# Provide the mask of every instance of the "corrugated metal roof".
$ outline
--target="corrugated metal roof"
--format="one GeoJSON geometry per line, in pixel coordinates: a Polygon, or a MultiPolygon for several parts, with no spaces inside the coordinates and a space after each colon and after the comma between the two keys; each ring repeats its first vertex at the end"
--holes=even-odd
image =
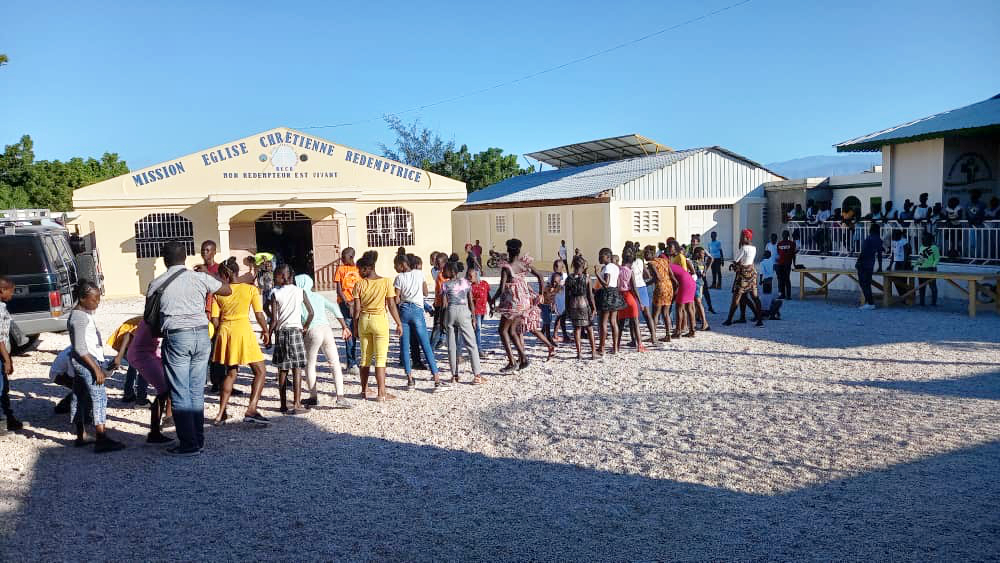
{"type": "Polygon", "coordinates": [[[572,144],[550,149],[529,153],[526,156],[558,168],[572,167],[645,156],[669,152],[674,150],[642,135],[634,134],[626,135],[572,144]]]}
{"type": "Polygon", "coordinates": [[[838,152],[870,152],[880,150],[882,145],[909,142],[941,137],[950,134],[968,134],[995,130],[1000,131],[1000,94],[989,99],[956,109],[950,110],[849,140],[835,145],[838,152]]]}
{"type": "Polygon", "coordinates": [[[511,178],[469,194],[466,203],[470,205],[581,198],[598,196],[626,183],[672,165],[692,156],[706,152],[716,152],[758,168],[764,168],[756,163],[720,147],[702,147],[630,159],[545,171],[511,178]]]}

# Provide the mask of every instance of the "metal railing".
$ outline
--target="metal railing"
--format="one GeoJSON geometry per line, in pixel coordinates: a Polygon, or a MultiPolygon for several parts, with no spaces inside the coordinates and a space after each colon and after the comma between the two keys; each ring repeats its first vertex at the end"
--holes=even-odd
{"type": "MultiPolygon", "coordinates": [[[[910,245],[914,256],[918,253],[923,233],[933,234],[943,260],[971,264],[1000,264],[1000,221],[988,221],[981,227],[973,227],[963,220],[957,227],[938,224],[889,221],[879,223],[886,254],[891,250],[890,246],[894,232],[901,232],[910,245]]],[[[871,221],[861,221],[851,226],[836,222],[826,222],[815,224],[800,222],[785,223],[785,229],[789,230],[796,241],[799,253],[805,254],[841,256],[853,256],[860,253],[862,243],[868,235],[871,221]]]]}

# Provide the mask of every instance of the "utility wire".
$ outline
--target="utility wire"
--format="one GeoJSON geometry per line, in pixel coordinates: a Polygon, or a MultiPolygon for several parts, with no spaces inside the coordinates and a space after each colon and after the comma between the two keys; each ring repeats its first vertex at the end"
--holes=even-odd
{"type": "MultiPolygon", "coordinates": [[[[748,3],[753,0],[742,0],[740,1],[645,35],[561,64],[550,67],[507,81],[426,104],[391,113],[388,115],[400,115],[426,109],[456,101],[529,80],[545,74],[560,70],[639,43],[691,24],[704,20],[748,3]]],[[[314,125],[294,128],[301,130],[319,129],[344,127],[361,124],[383,119],[385,113],[378,116],[360,120],[326,125],[314,125]]]]}

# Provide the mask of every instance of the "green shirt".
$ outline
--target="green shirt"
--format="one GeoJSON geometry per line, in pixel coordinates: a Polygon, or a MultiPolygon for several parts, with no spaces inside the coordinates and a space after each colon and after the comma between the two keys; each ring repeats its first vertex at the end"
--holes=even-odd
{"type": "Polygon", "coordinates": [[[916,268],[929,268],[936,267],[940,261],[940,251],[936,245],[933,244],[929,246],[920,245],[919,256],[915,263],[916,268]]]}

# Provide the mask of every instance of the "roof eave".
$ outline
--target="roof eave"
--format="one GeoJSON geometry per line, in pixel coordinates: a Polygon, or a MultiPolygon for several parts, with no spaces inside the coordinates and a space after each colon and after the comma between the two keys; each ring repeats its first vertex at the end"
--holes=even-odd
{"type": "Polygon", "coordinates": [[[512,208],[538,207],[598,203],[606,203],[610,201],[610,196],[606,195],[606,191],[600,194],[589,196],[585,196],[570,198],[548,199],[541,199],[521,201],[501,202],[467,203],[457,207],[455,211],[474,210],[480,210],[512,208]]]}
{"type": "Polygon", "coordinates": [[[864,141],[853,143],[848,141],[834,145],[838,152],[877,152],[881,150],[882,146],[909,143],[951,136],[973,136],[995,132],[1000,133],[1000,124],[992,124],[983,126],[948,130],[896,138],[891,138],[878,140],[864,141]]]}

